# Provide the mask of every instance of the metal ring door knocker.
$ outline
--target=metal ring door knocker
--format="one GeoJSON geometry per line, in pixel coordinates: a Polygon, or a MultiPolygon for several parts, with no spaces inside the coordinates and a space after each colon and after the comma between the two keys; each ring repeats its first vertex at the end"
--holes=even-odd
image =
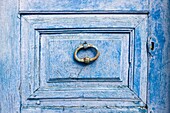
{"type": "Polygon", "coordinates": [[[86,42],[80,45],[79,46],[75,51],[74,54],[74,58],[76,61],[84,63],[89,64],[89,63],[94,61],[98,59],[96,58],[98,58],[100,54],[97,47],[91,44],[87,44],[86,42]],[[94,48],[96,51],[96,56],[92,58],[88,57],[80,58],[77,56],[77,53],[82,49],[88,49],[89,48],[94,48]]]}

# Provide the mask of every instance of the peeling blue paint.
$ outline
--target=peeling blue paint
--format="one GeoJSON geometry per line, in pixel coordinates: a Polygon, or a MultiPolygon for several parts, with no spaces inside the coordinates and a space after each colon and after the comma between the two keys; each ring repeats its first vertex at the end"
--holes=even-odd
{"type": "MultiPolygon", "coordinates": [[[[153,7],[152,12],[154,12],[152,15],[153,15],[152,18],[156,20],[160,19],[160,16],[161,10],[159,9],[155,11],[154,11],[155,9],[153,7]]],[[[160,7],[160,6],[159,5],[159,7],[160,7]]]]}
{"type": "MultiPolygon", "coordinates": [[[[169,0],[133,0],[129,1],[125,0],[64,0],[60,1],[52,0],[44,1],[46,0],[1,0],[0,19],[1,48],[0,49],[0,101],[0,113],[19,113],[23,110],[23,113],[62,112],[104,112],[141,113],[168,113],[170,110],[169,106],[170,92],[170,74],[170,62],[169,58],[170,42],[170,21],[169,11],[170,5],[169,0]],[[79,43],[75,43],[75,41],[67,42],[61,42],[63,38],[59,39],[63,47],[55,46],[57,40],[54,38],[59,36],[54,33],[56,29],[60,28],[64,29],[73,28],[91,28],[96,27],[95,29],[99,28],[114,29],[122,28],[124,30],[119,30],[119,33],[128,29],[128,32],[132,39],[127,47],[123,42],[128,42],[128,38],[125,36],[127,40],[121,39],[121,41],[115,40],[116,36],[112,36],[105,34],[99,37],[112,37],[113,43],[108,40],[103,40],[98,41],[94,40],[90,40],[91,43],[98,44],[100,51],[108,55],[106,59],[102,53],[99,60],[100,62],[97,66],[97,61],[91,64],[94,69],[90,68],[87,69],[88,66],[69,60],[73,58],[71,55],[79,43]],[[57,76],[70,78],[81,74],[82,72],[90,74],[88,76],[84,75],[78,77],[82,78],[91,77],[89,80],[94,77],[103,78],[111,77],[122,78],[116,83],[105,80],[101,82],[68,82],[58,83],[56,79],[50,79],[48,78],[57,76]],[[91,96],[96,99],[105,97],[109,98],[109,100],[96,101],[91,99],[90,101],[66,101],[68,100],[60,101],[59,97],[65,98],[70,96],[83,98],[91,96]],[[148,56],[148,61],[145,53],[146,49],[147,37],[151,38],[155,46],[148,56]],[[49,43],[50,47],[50,52],[45,53],[47,45],[44,39],[49,37],[54,39],[52,43],[49,43]],[[57,48],[66,50],[66,47],[72,48],[65,52],[57,52],[57,48]],[[41,101],[40,97],[44,99],[47,97],[52,100],[59,99],[56,101],[41,101]],[[63,58],[67,59],[64,63],[55,58],[63,58]],[[80,67],[86,67],[86,71],[80,70],[82,71],[78,74],[80,67]],[[62,66],[60,68],[55,68],[57,63],[62,66]],[[118,99],[110,102],[110,97],[118,99]],[[43,67],[44,63],[48,62],[52,62],[48,64],[43,67]],[[104,66],[101,64],[106,64],[106,68],[102,70],[104,66]],[[71,13],[69,12],[75,13],[66,15],[63,13],[71,13]],[[79,107],[76,106],[72,107],[72,105],[79,105],[79,107]],[[83,10],[83,14],[75,14],[77,13],[81,13],[83,10]],[[135,42],[134,49],[133,46],[133,41],[135,42]],[[38,104],[36,99],[40,99],[38,104]],[[91,14],[93,10],[96,13],[91,14]],[[124,60],[122,60],[122,55],[124,56],[124,60]],[[41,59],[40,66],[38,63],[41,59]],[[53,36],[49,33],[53,32],[53,36]],[[36,52],[40,50],[40,54],[36,52]],[[43,59],[42,55],[47,59],[43,59]],[[69,65],[68,61],[72,61],[69,65]],[[38,73],[40,69],[42,73],[38,73]],[[120,73],[124,70],[124,74],[120,73]],[[49,71],[51,75],[47,75],[49,71]],[[19,10],[21,15],[18,15],[19,10]],[[60,14],[57,18],[58,12],[60,14]],[[145,22],[149,19],[148,23],[145,22]],[[135,32],[133,35],[133,29],[135,32]],[[65,55],[63,57],[61,53],[65,55]],[[64,92],[60,90],[66,90],[64,92]],[[120,69],[124,66],[125,68],[120,69]],[[96,68],[101,70],[96,70],[96,68]],[[66,75],[67,72],[69,76],[66,75]]],[[[85,52],[80,52],[80,56],[84,56],[85,52]]],[[[90,51],[86,54],[92,56],[90,51]]],[[[97,38],[97,33],[93,36],[97,38]]],[[[93,34],[89,34],[87,38],[88,38],[93,34]]]]}

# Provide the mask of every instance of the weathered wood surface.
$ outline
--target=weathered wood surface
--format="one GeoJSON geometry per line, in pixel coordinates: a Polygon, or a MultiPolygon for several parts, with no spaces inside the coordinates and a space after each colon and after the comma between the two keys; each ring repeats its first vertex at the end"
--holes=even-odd
{"type": "MultiPolygon", "coordinates": [[[[120,87],[122,88],[117,87],[111,88],[113,87],[101,87],[103,88],[97,87],[91,88],[86,87],[80,88],[75,87],[73,88],[68,87],[66,88],[57,87],[53,86],[55,87],[55,91],[53,87],[51,90],[51,87],[44,89],[42,88],[37,91],[29,97],[27,98],[30,99],[36,100],[39,99],[71,99],[75,100],[78,99],[82,99],[82,101],[84,97],[85,101],[87,99],[91,99],[95,100],[99,99],[100,100],[105,99],[105,100],[109,99],[113,100],[115,99],[119,100],[123,99],[126,100],[127,99],[141,100],[135,95],[136,94],[127,87],[120,87]],[[124,95],[125,94],[127,95],[124,95]]],[[[131,106],[130,104],[129,106],[131,106]]]]}
{"type": "Polygon", "coordinates": [[[57,0],[48,0],[48,2],[45,0],[21,0],[20,3],[20,11],[64,11],[71,11],[95,10],[148,10],[148,0],[129,0],[131,1],[123,0],[100,0],[94,1],[96,0],[61,0],[63,1],[57,0]]]}
{"type": "MultiPolygon", "coordinates": [[[[90,103],[96,98],[103,98],[99,101],[104,102],[104,99],[113,99],[112,106],[116,99],[121,100],[126,103],[121,106],[129,106],[133,105],[133,95],[131,98],[127,97],[129,95],[127,90],[125,93],[121,88],[113,91],[112,90],[108,91],[105,87],[102,91],[95,91],[91,91],[91,87],[87,87],[86,86],[87,90],[82,90],[78,92],[70,90],[64,92],[56,91],[41,91],[35,88],[35,83],[36,85],[39,81],[40,87],[47,86],[51,84],[56,85],[60,84],[60,87],[64,87],[66,83],[69,90],[71,83],[65,78],[73,78],[69,76],[71,72],[75,73],[79,72],[77,70],[81,68],[74,60],[71,54],[75,53],[74,52],[74,48],[79,45],[80,42],[86,40],[97,45],[99,44],[99,48],[101,51],[101,59],[97,59],[101,64],[99,68],[95,69],[95,62],[89,65],[89,69],[84,69],[84,74],[79,78],[106,78],[109,74],[105,75],[104,71],[112,72],[108,70],[110,69],[118,71],[120,65],[122,72],[120,73],[112,74],[112,76],[117,77],[122,76],[122,82],[117,81],[109,82],[105,80],[105,85],[113,84],[118,85],[126,85],[131,84],[131,89],[128,88],[130,94],[134,93],[139,101],[146,103],[147,81],[147,55],[146,46],[148,33],[147,32],[147,13],[140,14],[85,14],[77,15],[79,14],[55,15],[44,15],[40,14],[28,15],[22,15],[21,26],[22,31],[21,34],[21,49],[22,53],[21,57],[22,71],[21,69],[22,77],[22,101],[23,105],[36,106],[35,102],[30,100],[39,100],[45,99],[51,105],[53,105],[55,100],[57,106],[61,103],[62,105],[66,104],[65,108],[69,102],[71,106],[79,106],[82,101],[78,103],[76,99],[83,98],[80,96],[84,96],[84,99],[88,98],[90,103]],[[103,71],[94,71],[98,69],[103,69],[106,60],[113,61],[115,53],[111,54],[109,58],[104,58],[109,52],[116,51],[122,52],[119,56],[122,62],[122,63],[116,63],[118,61],[119,62],[119,58],[114,61],[116,65],[112,67],[112,63],[108,65],[103,71]],[[37,75],[33,69],[35,66],[40,68],[40,78],[36,78],[37,75]],[[128,73],[129,67],[129,61],[134,68],[134,74],[133,76],[133,71],[128,73]],[[57,73],[56,69],[60,69],[59,72],[64,74],[62,76],[57,73]],[[57,81],[58,78],[66,79],[64,83],[59,80],[57,81]],[[117,39],[121,39],[122,45],[119,44],[117,39]],[[68,97],[76,100],[68,101],[68,97]],[[66,101],[59,101],[53,99],[62,99],[66,101]],[[128,80],[128,75],[131,79],[134,76],[134,81],[130,79],[128,80]],[[49,78],[52,79],[49,84],[47,82],[49,78]],[[110,40],[110,39],[115,41],[113,45],[110,40]],[[106,44],[105,45],[104,41],[111,42],[106,44]],[[133,55],[134,49],[136,53],[134,57],[133,55]],[[100,45],[99,39],[103,42],[100,45]],[[72,66],[77,66],[75,70],[72,66]],[[103,51],[108,48],[111,48],[106,51],[103,51]],[[73,105],[74,101],[77,105],[73,105]],[[142,100],[138,99],[139,96],[142,100]],[[122,48],[117,50],[116,48],[122,48]],[[58,56],[62,56],[61,58],[58,56]]],[[[76,85],[81,85],[83,87],[83,82],[79,81],[75,81],[76,85]]],[[[98,80],[98,87],[101,87],[102,82],[98,80]]],[[[41,105],[44,105],[47,102],[42,102],[41,105]]],[[[73,74],[74,77],[78,74],[73,74]]],[[[87,79],[86,82],[90,82],[87,79]]],[[[96,104],[97,107],[100,104],[96,104]]],[[[77,87],[74,88],[76,91],[77,87]]],[[[139,110],[140,108],[144,106],[140,106],[139,110]]]]}
{"type": "MultiPolygon", "coordinates": [[[[170,37],[168,28],[170,28],[169,21],[170,21],[169,12],[170,6],[169,0],[134,0],[128,1],[124,0],[120,1],[116,0],[114,1],[110,0],[106,1],[94,1],[90,0],[84,3],[81,0],[77,1],[71,1],[65,0],[60,2],[60,1],[51,0],[47,1],[43,0],[21,0],[21,3],[16,0],[0,0],[0,31],[1,37],[0,46],[1,44],[0,53],[0,113],[20,113],[20,95],[22,90],[20,88],[20,47],[19,24],[18,9],[26,14],[33,13],[34,11],[40,13],[60,12],[64,11],[69,12],[68,10],[82,11],[101,10],[114,10],[113,12],[119,13],[120,12],[127,13],[131,10],[130,12],[136,14],[144,11],[145,9],[149,11],[148,33],[151,40],[155,42],[155,46],[153,51],[149,50],[150,54],[148,54],[149,59],[148,74],[148,97],[147,95],[148,111],[150,113],[169,113],[170,109],[169,105],[170,89],[170,76],[169,69],[170,65],[169,60],[169,53],[170,48],[169,37],[170,37]],[[18,7],[19,3],[21,8],[18,7]]],[[[76,108],[77,112],[118,112],[118,111],[126,113],[133,112],[133,113],[146,112],[145,108],[144,110],[133,108],[117,108],[110,109],[109,107],[105,108],[85,108],[76,108]]],[[[43,108],[29,107],[25,107],[24,113],[43,113],[51,112],[49,113],[58,112],[73,112],[76,110],[73,108],[55,108],[49,107],[43,108]]],[[[142,81],[137,81],[134,89],[138,93],[138,89],[143,90],[141,86],[142,81]]],[[[32,92],[38,87],[38,83],[34,83],[34,85],[28,86],[29,91],[31,90],[32,92]]],[[[140,59],[141,54],[135,55],[140,59]]],[[[28,79],[31,85],[31,83],[29,76],[25,79],[28,79]]],[[[38,76],[35,76],[35,80],[39,80],[38,76]]],[[[136,81],[140,76],[135,76],[136,81]]],[[[137,49],[145,48],[143,46],[137,49]]],[[[32,56],[28,56],[26,57],[33,58],[32,56]]],[[[139,73],[140,69],[135,72],[139,73]]],[[[131,84],[132,89],[134,84],[131,84]]],[[[30,44],[29,46],[31,49],[32,47],[30,44]]],[[[48,27],[54,27],[53,25],[48,27]]],[[[39,67],[36,67],[35,71],[39,67]]],[[[29,31],[29,26],[27,30],[29,31]]],[[[40,35],[36,34],[38,36],[40,35]]]]}
{"type": "Polygon", "coordinates": [[[76,113],[147,113],[145,109],[129,108],[115,108],[109,107],[111,108],[107,107],[109,108],[104,107],[106,108],[92,108],[94,107],[90,108],[86,107],[81,108],[79,107],[75,108],[69,107],[71,108],[56,108],[52,107],[54,108],[37,108],[31,109],[33,108],[28,108],[24,109],[24,111],[22,112],[27,113],[75,113],[76,110],[76,113]]]}
{"type": "MultiPolygon", "coordinates": [[[[98,79],[118,81],[122,81],[122,78],[123,78],[123,82],[125,77],[120,76],[128,76],[128,70],[124,70],[124,67],[128,68],[128,61],[129,35],[128,33],[124,34],[118,34],[114,33],[110,34],[105,31],[105,33],[104,34],[98,33],[94,31],[94,33],[63,34],[49,35],[42,35],[41,39],[42,45],[41,43],[43,55],[44,54],[46,55],[42,56],[42,62],[45,62],[46,66],[46,73],[48,73],[49,77],[49,79],[70,78],[79,78],[81,79],[86,78],[89,80],[98,79]],[[79,45],[84,43],[85,41],[90,44],[94,45],[98,48],[100,53],[101,53],[98,59],[89,65],[76,62],[74,59],[73,54],[75,50],[79,45]]],[[[96,54],[94,50],[90,49],[89,49],[85,51],[81,50],[78,55],[78,57],[82,58],[88,56],[93,58],[96,54]]]]}
{"type": "Polygon", "coordinates": [[[19,25],[18,8],[18,1],[16,0],[0,0],[0,113],[19,113],[20,111],[20,97],[19,93],[20,79],[20,46],[19,25]]]}
{"type": "Polygon", "coordinates": [[[169,12],[170,6],[170,1],[168,0],[153,0],[155,1],[150,1],[150,5],[149,26],[149,30],[150,34],[149,38],[155,43],[155,46],[153,51],[150,50],[151,56],[149,54],[149,59],[148,86],[148,105],[150,113],[169,113],[170,111],[170,52],[170,10],[169,12]]]}

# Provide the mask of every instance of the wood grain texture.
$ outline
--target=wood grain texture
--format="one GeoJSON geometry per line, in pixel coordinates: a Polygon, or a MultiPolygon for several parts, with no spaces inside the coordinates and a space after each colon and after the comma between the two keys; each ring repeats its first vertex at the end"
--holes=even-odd
{"type": "Polygon", "coordinates": [[[52,107],[54,108],[33,108],[35,109],[29,108],[25,108],[23,112],[26,113],[75,113],[75,110],[78,113],[147,113],[145,109],[131,108],[108,108],[110,107],[106,108],[107,107],[103,108],[93,108],[83,107],[71,108],[73,107],[67,108],[61,107],[59,108],[55,107],[57,108],[52,107]]]}
{"type": "Polygon", "coordinates": [[[1,38],[0,44],[1,48],[0,46],[0,113],[19,113],[20,111],[20,96],[19,92],[20,80],[20,43],[19,26],[18,7],[18,1],[16,0],[1,0],[0,3],[0,35],[1,33],[0,40],[1,38]]]}
{"type": "Polygon", "coordinates": [[[21,0],[20,3],[20,11],[63,11],[63,10],[67,11],[76,10],[74,11],[92,10],[148,10],[148,0],[131,0],[127,2],[126,0],[97,0],[99,1],[91,0],[64,0],[60,1],[56,0],[48,0],[48,2],[44,0],[21,0]]]}
{"type": "MultiPolygon", "coordinates": [[[[88,86],[88,89],[99,88],[111,88],[114,90],[115,85],[110,83],[102,83],[94,82],[91,84],[81,82],[77,84],[73,83],[48,83],[48,87],[40,87],[40,84],[46,85],[47,84],[40,81],[46,81],[46,77],[44,80],[40,78],[38,70],[39,68],[39,53],[34,51],[39,51],[39,41],[34,37],[40,38],[42,33],[48,33],[46,34],[54,33],[53,28],[57,29],[58,28],[85,27],[95,26],[100,27],[117,27],[115,26],[124,27],[136,28],[133,34],[137,40],[131,43],[138,47],[131,48],[136,50],[135,54],[130,54],[131,58],[135,58],[135,61],[131,60],[130,61],[134,62],[134,66],[132,64],[129,72],[133,74],[133,68],[135,68],[134,73],[136,76],[130,76],[129,79],[130,82],[129,87],[145,102],[147,102],[148,111],[147,112],[144,106],[146,105],[137,102],[129,101],[122,103],[122,100],[118,101],[118,100],[109,102],[107,101],[97,101],[98,105],[104,105],[101,107],[95,107],[92,105],[96,105],[96,101],[90,101],[92,103],[75,101],[66,101],[63,103],[64,100],[52,102],[52,106],[48,106],[51,100],[43,100],[43,102],[35,100],[30,101],[26,104],[22,106],[23,113],[41,113],[76,112],[87,112],[91,113],[102,112],[110,112],[117,113],[115,112],[130,113],[170,113],[170,75],[170,65],[169,61],[170,55],[169,56],[170,46],[169,40],[170,34],[170,18],[169,14],[170,4],[169,0],[132,0],[128,1],[124,0],[83,0],[64,0],[60,1],[54,0],[0,0],[0,31],[1,37],[0,46],[0,113],[20,113],[21,99],[25,101],[22,103],[26,103],[28,97],[31,97],[37,91],[52,91],[46,96],[49,96],[55,90],[59,91],[60,87],[70,88],[74,93],[74,87],[87,89],[83,86],[88,86]],[[64,105],[64,104],[69,105],[77,104],[86,105],[90,104],[93,107],[62,107],[64,106],[56,107],[55,104],[64,105]],[[147,38],[143,38],[143,36],[148,36],[148,45],[151,41],[155,43],[153,51],[148,48],[146,51],[146,46],[147,38]],[[21,24],[22,28],[21,39],[24,37],[24,41],[20,40],[20,16],[18,14],[18,8],[21,15],[25,15],[21,20],[25,24],[21,24]],[[107,18],[102,15],[103,13],[115,14],[122,14],[122,20],[120,15],[117,15],[118,19],[107,16],[107,18]],[[78,13],[81,15],[72,16],[70,20],[67,16],[69,15],[62,15],[60,14],[73,13],[70,11],[74,11],[73,14],[78,13]],[[101,13],[101,15],[89,15],[92,11],[94,10],[93,14],[101,13]],[[81,12],[81,10],[86,15],[82,17],[81,12]],[[144,52],[149,51],[148,56],[144,52]],[[98,22],[105,19],[105,22],[98,22]],[[143,25],[149,28],[142,28],[143,25]],[[118,26],[117,21],[121,21],[118,26]],[[111,107],[104,104],[113,105],[111,107]],[[148,90],[145,89],[148,84],[148,90]],[[97,18],[101,16],[101,20],[97,18]],[[148,66],[146,66],[146,62],[148,62],[148,66]],[[125,105],[133,105],[130,107],[125,105]],[[148,60],[145,58],[149,56],[148,60]],[[145,15],[149,12],[148,16],[145,15]],[[19,70],[22,65],[21,71],[19,70]],[[21,53],[19,52],[21,47],[21,53]],[[19,80],[21,75],[21,81],[19,80]],[[59,90],[55,87],[59,87],[59,90]],[[126,13],[131,15],[126,15],[126,13]],[[148,82],[146,81],[148,77],[148,82]],[[146,98],[146,93],[148,94],[146,98]],[[88,14],[86,14],[87,10],[88,14]],[[133,67],[137,66],[137,68],[133,67]]],[[[77,95],[82,95],[80,91],[77,95]]]]}
{"type": "MultiPolygon", "coordinates": [[[[122,80],[122,78],[127,78],[128,74],[127,75],[128,71],[129,70],[124,70],[124,66],[128,69],[128,58],[129,50],[128,52],[129,44],[129,35],[128,33],[120,34],[122,33],[118,34],[115,33],[109,34],[106,32],[104,34],[98,33],[94,31],[94,33],[90,33],[66,34],[46,35],[42,35],[41,40],[42,44],[41,45],[43,54],[41,62],[45,62],[46,66],[46,67],[43,68],[46,69],[46,73],[49,73],[46,75],[49,75],[49,79],[70,78],[81,78],[79,79],[88,78],[95,79],[95,78],[99,79],[99,78],[104,80],[106,78],[114,79],[118,79],[120,81],[128,81],[125,79],[122,80]],[[73,54],[76,48],[81,44],[85,42],[95,45],[99,49],[100,53],[101,53],[99,58],[94,62],[88,65],[76,62],[73,57],[73,54]],[[120,77],[122,76],[127,76],[125,77],[120,77]]],[[[80,51],[78,55],[81,59],[82,58],[86,56],[93,57],[95,56],[95,51],[91,49],[92,50],[80,51]]]]}
{"type": "MultiPolygon", "coordinates": [[[[72,89],[68,87],[67,88],[55,87],[55,91],[52,87],[53,90],[51,90],[51,87],[49,87],[44,90],[42,87],[41,90],[36,91],[35,93],[31,95],[28,99],[32,100],[45,99],[71,99],[75,100],[78,99],[91,100],[89,99],[97,100],[101,100],[101,101],[105,99],[106,100],[119,100],[123,99],[126,100],[126,99],[130,101],[130,99],[132,99],[140,101],[133,91],[132,91],[127,87],[117,87],[111,88],[113,87],[93,88],[87,88],[89,87],[79,88],[75,87],[72,89]],[[126,95],[123,94],[127,93],[126,94],[126,95]]],[[[129,106],[131,106],[130,104],[129,106]]]]}
{"type": "MultiPolygon", "coordinates": [[[[134,103],[132,93],[143,105],[139,104],[140,108],[145,107],[146,100],[147,70],[145,67],[147,67],[147,56],[146,45],[148,33],[147,31],[147,14],[87,14],[83,14],[51,15],[35,14],[33,15],[23,15],[21,21],[21,27],[22,31],[21,33],[22,69],[22,87],[23,97],[22,95],[23,111],[26,106],[41,106],[45,107],[47,105],[64,105],[65,102],[65,107],[72,106],[79,106],[83,104],[85,99],[89,99],[85,106],[87,106],[89,102],[95,103],[94,99],[101,98],[100,103],[102,105],[106,105],[101,103],[105,101],[104,99],[112,99],[109,105],[115,105],[116,99],[119,99],[123,102],[119,105],[126,106],[137,105],[132,103],[134,103]],[[77,64],[70,55],[74,53],[74,48],[80,43],[85,40],[87,40],[90,42],[98,45],[102,53],[109,53],[108,51],[104,51],[106,48],[111,48],[107,50],[114,51],[121,51],[115,48],[122,48],[120,56],[121,55],[122,64],[117,63],[117,65],[123,65],[121,71],[122,69],[121,75],[123,82],[121,83],[114,81],[112,82],[104,81],[105,86],[112,84],[110,87],[111,89],[113,85],[126,85],[126,88],[130,86],[131,83],[131,88],[124,92],[122,88],[117,89],[108,91],[105,87],[101,92],[96,89],[92,91],[88,84],[94,84],[94,82],[85,83],[77,80],[75,83],[76,87],[74,87],[75,91],[69,89],[72,83],[67,81],[68,82],[62,82],[57,78],[70,78],[70,72],[77,73],[80,67],[73,68],[72,66],[77,64]],[[53,91],[42,90],[43,86],[50,86],[50,85],[58,87],[58,85],[62,88],[67,85],[68,90],[64,92],[59,90],[53,91]],[[37,75],[33,69],[35,65],[40,68],[39,78],[36,77],[37,75]],[[88,86],[80,91],[76,91],[78,84],[82,87],[88,86]],[[121,39],[123,43],[120,47],[117,39],[121,39]],[[134,79],[128,81],[128,76],[134,79]],[[35,88],[35,83],[41,85],[35,88]],[[47,82],[49,78],[54,79],[49,82],[47,82]],[[110,39],[114,40],[114,44],[111,43],[110,39]],[[41,101],[41,105],[35,104],[40,101],[41,101]],[[61,75],[57,74],[56,72],[64,73],[61,75]],[[69,66],[67,62],[71,62],[73,60],[73,61],[69,66]],[[64,99],[63,102],[56,99],[60,99],[64,99]],[[132,67],[129,66],[129,62],[131,62],[132,67]],[[131,72],[128,70],[133,67],[131,72]],[[105,44],[108,40],[109,38],[109,43],[105,44]],[[137,54],[134,57],[134,51],[137,54]],[[67,100],[72,98],[76,100],[67,100]],[[136,75],[133,75],[133,70],[135,70],[134,73],[136,75]],[[57,72],[56,69],[61,69],[57,72]],[[124,36],[127,38],[120,38],[124,36]],[[83,99],[80,101],[76,99],[83,99]],[[128,96],[131,95],[130,99],[128,96]],[[38,100],[37,102],[34,100],[38,100]]],[[[99,76],[94,74],[101,72],[94,69],[95,65],[90,65],[89,64],[89,69],[84,73],[91,73],[89,74],[84,74],[79,77],[83,78],[96,77],[100,78],[108,76],[108,72],[107,75],[98,74],[99,76]]],[[[96,83],[99,88],[103,84],[100,80],[96,83]]],[[[105,71],[112,72],[108,70],[112,67],[107,66],[105,71]]],[[[100,59],[97,59],[101,62],[105,63],[104,58],[100,59]]],[[[114,54],[111,54],[110,61],[114,58],[114,54]]],[[[118,74],[112,74],[112,76],[118,77],[118,74]]],[[[98,69],[101,69],[105,66],[101,65],[98,69]]],[[[118,71],[118,68],[114,69],[118,71]]],[[[102,70],[101,73],[105,73],[102,70]]],[[[99,103],[95,105],[99,106],[99,103]]],[[[119,58],[115,60],[119,60],[119,58]]]]}
{"type": "Polygon", "coordinates": [[[153,52],[152,50],[148,51],[150,52],[149,59],[149,70],[148,81],[149,79],[148,86],[148,106],[151,113],[169,113],[170,111],[170,53],[169,55],[170,47],[170,15],[169,11],[170,7],[170,1],[168,0],[153,0],[155,1],[150,1],[150,14],[149,18],[150,38],[150,42],[154,42],[154,46],[155,45],[153,52]]]}

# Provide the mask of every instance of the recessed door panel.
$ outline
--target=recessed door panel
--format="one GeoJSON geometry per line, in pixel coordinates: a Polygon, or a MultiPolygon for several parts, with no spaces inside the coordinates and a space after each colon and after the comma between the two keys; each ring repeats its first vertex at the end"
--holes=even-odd
{"type": "Polygon", "coordinates": [[[32,15],[23,15],[21,18],[21,57],[22,71],[21,69],[22,77],[22,102],[25,107],[31,106],[38,107],[59,107],[63,106],[67,107],[74,106],[83,106],[87,107],[89,106],[93,107],[97,106],[101,107],[108,106],[130,107],[129,106],[135,107],[137,106],[144,107],[146,101],[147,79],[147,56],[146,52],[147,32],[147,14],[86,14],[82,13],[81,15],[76,14],[58,15],[40,15],[36,14],[32,15]],[[80,62],[76,60],[74,53],[81,44],[91,44],[97,48],[97,51],[93,48],[83,49],[76,53],[78,58],[83,58],[87,57],[91,58],[95,57],[98,51],[100,54],[98,58],[92,62],[88,63],[80,62]],[[93,104],[97,102],[99,104],[93,104]]]}
{"type": "MultiPolygon", "coordinates": [[[[121,82],[122,81],[122,77],[123,75],[126,81],[128,77],[128,65],[129,43],[129,33],[123,33],[125,34],[118,33],[114,33],[114,31],[111,33],[95,33],[65,34],[56,34],[50,35],[46,34],[41,36],[41,46],[42,58],[41,62],[45,62],[44,65],[44,69],[46,73],[46,76],[50,78],[47,80],[57,80],[55,81],[64,80],[75,80],[73,79],[82,80],[95,81],[99,80],[110,81],[117,81],[121,82]],[[77,62],[74,58],[74,52],[79,45],[84,43],[85,42],[94,45],[97,47],[100,54],[99,58],[95,61],[91,63],[87,64],[79,62],[77,62]],[[126,66],[126,70],[122,70],[125,68],[126,66]]],[[[91,58],[95,56],[96,52],[93,48],[89,48],[91,49],[82,50],[78,53],[78,57],[82,58],[87,57],[87,56],[91,58]]]]}

